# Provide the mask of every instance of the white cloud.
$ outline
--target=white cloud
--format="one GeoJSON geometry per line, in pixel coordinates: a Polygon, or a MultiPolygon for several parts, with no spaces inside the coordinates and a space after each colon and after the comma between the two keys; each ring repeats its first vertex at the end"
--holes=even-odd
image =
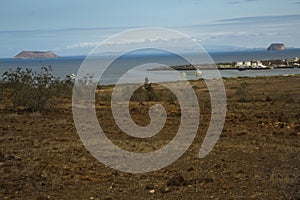
{"type": "Polygon", "coordinates": [[[82,48],[91,48],[95,47],[100,43],[98,42],[80,42],[80,43],[69,45],[65,48],[68,49],[82,48]]]}
{"type": "Polygon", "coordinates": [[[105,41],[105,42],[101,44],[107,46],[120,45],[131,45],[143,43],[147,44],[154,43],[172,42],[180,41],[180,40],[184,38],[168,38],[160,37],[156,37],[154,38],[134,38],[130,39],[130,38],[118,40],[113,40],[105,41]]]}
{"type": "MultiPolygon", "coordinates": [[[[143,36],[136,36],[126,37],[119,39],[111,39],[101,42],[102,41],[96,42],[81,42],[69,45],[64,48],[67,49],[72,49],[89,48],[93,48],[101,44],[102,47],[114,47],[119,46],[117,47],[123,46],[143,44],[148,45],[146,44],[161,43],[178,43],[186,38],[182,37],[183,38],[177,37],[165,36],[159,37],[155,36],[155,37],[145,35],[143,36]]],[[[57,50],[62,48],[56,48],[57,50]]]]}
{"type": "Polygon", "coordinates": [[[62,49],[60,47],[56,47],[52,49],[55,51],[58,51],[62,49]]]}

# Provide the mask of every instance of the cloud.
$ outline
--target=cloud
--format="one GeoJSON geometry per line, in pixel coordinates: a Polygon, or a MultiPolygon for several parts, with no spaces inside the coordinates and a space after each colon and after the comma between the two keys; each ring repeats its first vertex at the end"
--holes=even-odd
{"type": "MultiPolygon", "coordinates": [[[[192,37],[196,41],[202,44],[225,45],[229,45],[249,47],[263,47],[274,41],[284,42],[288,46],[300,47],[299,36],[300,14],[295,15],[273,16],[265,16],[243,17],[220,20],[204,24],[192,26],[174,27],[172,28],[192,37]]],[[[0,51],[1,55],[9,56],[14,55],[23,49],[38,50],[43,49],[52,50],[61,55],[79,55],[86,54],[104,40],[115,34],[128,29],[129,28],[74,28],[67,29],[45,30],[11,31],[0,31],[1,47],[0,51]],[[10,47],[12,50],[5,50],[10,47]]],[[[145,44],[145,46],[151,46],[158,43],[163,45],[184,46],[183,41],[179,38],[173,37],[170,35],[151,33],[146,31],[131,37],[123,38],[117,41],[107,40],[104,44],[108,51],[118,51],[126,48],[127,44],[137,48],[141,44],[145,44]]],[[[247,0],[231,0],[232,4],[245,3],[247,0]]]]}
{"type": "Polygon", "coordinates": [[[229,45],[249,47],[257,48],[258,47],[264,47],[270,43],[279,41],[284,43],[289,46],[298,47],[300,46],[298,28],[300,24],[300,15],[287,15],[285,16],[266,16],[246,17],[236,18],[214,21],[212,23],[179,28],[178,30],[183,32],[201,41],[200,43],[203,45],[217,45],[229,45]]]}
{"type": "Polygon", "coordinates": [[[229,4],[240,4],[242,2],[238,1],[233,1],[229,2],[229,4]]]}
{"type": "Polygon", "coordinates": [[[108,46],[115,45],[129,45],[143,43],[147,44],[154,43],[172,42],[175,42],[181,39],[182,38],[170,38],[160,37],[156,37],[152,38],[151,37],[147,38],[131,38],[133,39],[127,38],[126,40],[126,38],[119,40],[117,40],[107,41],[102,44],[108,46]]]}
{"type": "Polygon", "coordinates": [[[95,47],[100,43],[98,42],[80,42],[80,43],[69,45],[65,48],[68,49],[82,48],[91,48],[95,47]]]}
{"type": "Polygon", "coordinates": [[[252,38],[260,38],[277,37],[290,37],[294,35],[287,33],[283,33],[265,32],[232,32],[230,33],[225,34],[221,34],[215,35],[210,37],[209,40],[221,40],[235,38],[243,38],[247,39],[252,38]]]}
{"type": "Polygon", "coordinates": [[[57,50],[77,51],[81,50],[88,51],[92,50],[96,46],[100,45],[99,48],[94,49],[92,54],[102,54],[107,52],[111,53],[116,52],[123,52],[129,49],[138,49],[142,47],[146,48],[150,48],[153,46],[160,46],[163,48],[184,46],[187,41],[186,37],[175,37],[163,35],[160,37],[153,37],[141,34],[135,35],[130,36],[132,37],[114,38],[101,42],[82,42],[69,45],[63,48],[57,50]]]}
{"type": "Polygon", "coordinates": [[[300,14],[294,14],[296,15],[291,15],[267,16],[263,16],[245,17],[235,18],[220,20],[215,21],[215,23],[227,23],[225,24],[234,23],[232,24],[241,23],[277,23],[275,24],[282,22],[286,23],[287,22],[296,22],[294,21],[300,22],[300,14]]]}
{"type": "Polygon", "coordinates": [[[259,1],[260,0],[244,0],[242,1],[230,1],[229,4],[234,4],[247,3],[259,1]]]}

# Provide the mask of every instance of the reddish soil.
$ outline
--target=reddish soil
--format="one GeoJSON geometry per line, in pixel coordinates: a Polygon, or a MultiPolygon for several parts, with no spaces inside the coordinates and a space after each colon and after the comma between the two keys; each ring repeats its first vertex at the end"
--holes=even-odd
{"type": "MultiPolygon", "coordinates": [[[[79,138],[74,125],[70,99],[61,100],[43,113],[32,113],[20,110],[12,111],[3,102],[0,111],[0,199],[179,199],[300,199],[300,75],[289,77],[271,77],[224,79],[228,101],[226,121],[221,137],[212,151],[203,159],[198,158],[199,150],[210,119],[210,110],[207,106],[208,92],[203,81],[193,81],[194,88],[198,96],[201,109],[201,120],[197,136],[192,145],[181,158],[172,164],[160,170],[148,173],[138,174],[125,173],[109,168],[94,158],[86,149],[79,138]],[[243,81],[247,85],[242,88],[243,81]]],[[[111,115],[109,102],[102,100],[97,102],[97,112],[100,123],[110,139],[116,144],[125,149],[138,152],[146,152],[158,149],[167,144],[176,133],[180,119],[180,110],[176,102],[164,104],[168,114],[168,119],[165,128],[156,136],[152,139],[135,139],[123,133],[117,128],[111,115]]],[[[133,118],[137,124],[146,125],[148,120],[147,111],[152,102],[131,102],[130,109],[133,118]]],[[[109,92],[112,88],[104,87],[103,91],[109,92]]]]}

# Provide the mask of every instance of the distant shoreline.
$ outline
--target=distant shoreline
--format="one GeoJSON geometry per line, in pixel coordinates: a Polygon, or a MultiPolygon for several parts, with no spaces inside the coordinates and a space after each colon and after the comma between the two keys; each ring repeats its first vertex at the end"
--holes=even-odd
{"type": "Polygon", "coordinates": [[[176,65],[168,67],[161,67],[149,69],[149,71],[171,70],[176,70],[180,71],[185,70],[198,70],[196,69],[205,70],[213,70],[217,68],[217,69],[222,70],[257,70],[278,69],[299,68],[300,68],[300,58],[296,57],[292,59],[283,59],[258,61],[259,60],[249,61],[245,61],[239,63],[242,63],[242,64],[238,64],[239,62],[232,62],[218,63],[214,65],[213,64],[209,65],[210,64],[190,65],[176,65]],[[243,66],[241,68],[241,65],[245,65],[243,66]],[[248,64],[244,64],[243,63],[247,63],[248,64]]]}
{"type": "MultiPolygon", "coordinates": [[[[216,70],[214,69],[223,70],[240,70],[242,69],[238,69],[240,68],[233,67],[231,68],[199,68],[202,70],[216,70]]],[[[243,68],[242,70],[265,70],[269,70],[273,68],[252,68],[248,67],[250,68],[243,68]]],[[[174,70],[181,71],[195,71],[198,69],[192,69],[180,68],[182,66],[175,66],[179,68],[176,69],[174,70]]],[[[288,69],[299,68],[298,66],[287,66],[285,67],[278,67],[272,69],[288,69]]],[[[171,70],[173,69],[149,69],[149,71],[158,71],[171,70]]],[[[173,65],[171,68],[174,67],[173,65]]]]}
{"type": "MultiPolygon", "coordinates": [[[[216,55],[222,55],[241,54],[257,53],[276,54],[284,54],[288,53],[292,51],[298,51],[300,52],[300,48],[292,47],[288,47],[283,51],[267,51],[266,49],[262,48],[258,48],[239,50],[207,50],[207,52],[212,58],[216,55]]],[[[93,55],[85,54],[87,55],[82,54],[76,55],[59,55],[61,56],[54,58],[50,58],[54,60],[57,59],[65,59],[80,58],[84,58],[88,56],[95,57],[107,57],[124,54],[121,52],[107,52],[101,55],[93,55]]],[[[127,56],[129,57],[133,57],[158,56],[168,56],[168,55],[152,53],[154,54],[148,54],[139,53],[135,54],[131,54],[127,56]]],[[[0,59],[14,59],[19,60],[17,59],[23,60],[22,58],[17,58],[13,57],[0,57],[0,59]]],[[[24,60],[38,59],[49,59],[47,58],[27,58],[24,60]]],[[[187,52],[186,55],[192,55],[195,53],[187,52]]],[[[300,53],[299,53],[298,57],[300,57],[300,53]]]]}
{"type": "MultiPolygon", "coordinates": [[[[277,52],[258,51],[250,52],[232,52],[214,53],[210,54],[211,58],[211,62],[209,58],[201,61],[210,63],[219,66],[219,70],[223,77],[254,76],[271,76],[285,74],[300,74],[300,68],[294,68],[294,65],[289,63],[290,66],[285,66],[287,62],[282,62],[282,60],[290,60],[296,57],[300,57],[300,49],[293,50],[289,50],[277,52]],[[240,69],[233,66],[242,61],[250,61],[253,60],[261,60],[262,65],[274,67],[267,70],[259,68],[252,68],[254,69],[246,68],[240,69]],[[274,62],[275,67],[267,62],[274,62]]],[[[2,74],[9,69],[16,69],[17,67],[28,68],[38,72],[44,66],[51,66],[53,70],[53,74],[63,80],[67,75],[74,74],[76,75],[86,57],[84,56],[71,56],[69,57],[64,57],[49,59],[17,59],[13,58],[5,59],[0,59],[0,74],[2,74]]],[[[106,84],[115,83],[121,72],[124,67],[128,70],[138,65],[150,63],[160,63],[163,65],[149,65],[147,69],[163,66],[188,66],[190,61],[195,61],[198,59],[189,59],[196,55],[187,54],[185,59],[177,55],[137,55],[129,54],[122,57],[112,64],[110,71],[101,82],[101,84],[106,84]]],[[[197,71],[184,68],[180,73],[186,73],[186,79],[191,80],[197,79],[200,77],[195,75],[197,71]]],[[[200,63],[201,67],[199,71],[203,71],[202,75],[207,78],[211,70],[205,70],[206,67],[200,63]]],[[[158,71],[156,75],[169,77],[169,71],[158,71]]],[[[106,54],[101,57],[91,57],[97,63],[97,59],[108,58],[106,54]]],[[[136,71],[136,76],[145,76],[142,71],[136,71]]],[[[156,73],[155,71],[149,71],[149,73],[156,73]]],[[[176,69],[180,70],[180,67],[176,69]]],[[[215,66],[214,69],[218,69],[215,66]]],[[[134,81],[133,79],[128,81],[134,81]]]]}

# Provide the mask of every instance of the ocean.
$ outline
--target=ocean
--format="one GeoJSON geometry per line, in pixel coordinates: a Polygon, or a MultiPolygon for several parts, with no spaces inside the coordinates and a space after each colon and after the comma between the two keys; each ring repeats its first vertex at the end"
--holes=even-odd
{"type": "MultiPolygon", "coordinates": [[[[40,71],[40,68],[44,66],[51,66],[53,71],[53,75],[63,80],[68,75],[72,74],[76,75],[79,68],[86,57],[84,56],[73,56],[71,57],[63,57],[52,59],[26,59],[4,58],[0,58],[0,74],[2,75],[7,69],[14,69],[18,67],[26,68],[30,68],[36,71],[40,71]]],[[[150,63],[161,63],[165,65],[178,65],[187,64],[187,61],[178,56],[171,54],[145,54],[142,53],[138,54],[133,54],[122,56],[115,62],[111,64],[100,80],[101,84],[115,84],[121,76],[135,66],[150,63]]],[[[252,60],[291,59],[296,57],[300,57],[300,51],[299,47],[294,49],[288,49],[284,51],[274,51],[258,50],[248,51],[226,52],[214,52],[209,54],[215,63],[230,62],[252,60]]],[[[247,76],[251,77],[256,76],[270,76],[288,74],[300,74],[300,68],[291,68],[287,69],[250,70],[241,71],[235,70],[220,70],[221,75],[226,78],[235,77],[243,77],[247,76]]],[[[132,76],[127,76],[129,82],[133,82],[137,81],[136,76],[140,81],[148,76],[160,77],[164,81],[173,80],[172,74],[167,71],[156,71],[134,70],[130,72],[132,76]]],[[[200,78],[195,75],[195,71],[188,71],[187,69],[185,78],[189,80],[195,80],[200,78]]],[[[95,58],[96,62],[98,58],[100,64],[102,60],[105,56],[95,58]]],[[[104,67],[99,64],[99,68],[104,67]]]]}

